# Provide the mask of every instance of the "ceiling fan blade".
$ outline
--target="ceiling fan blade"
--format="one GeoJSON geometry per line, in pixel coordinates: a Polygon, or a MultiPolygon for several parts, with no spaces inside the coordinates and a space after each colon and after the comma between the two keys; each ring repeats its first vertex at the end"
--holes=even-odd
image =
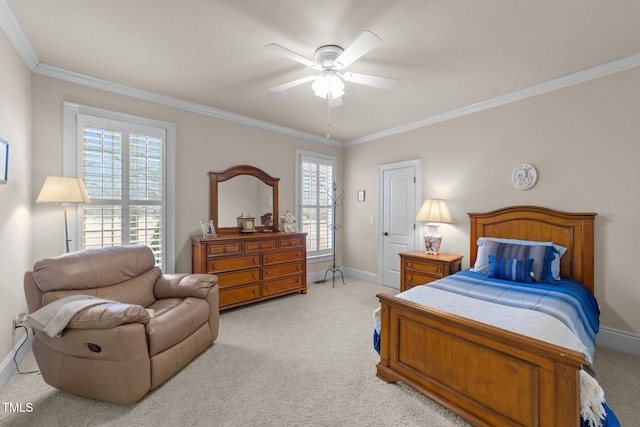
{"type": "Polygon", "coordinates": [[[275,87],[270,88],[267,93],[267,96],[274,99],[278,99],[283,98],[286,94],[284,93],[286,90],[299,85],[315,80],[317,76],[315,75],[311,75],[302,78],[285,83],[275,87]]]}
{"type": "Polygon", "coordinates": [[[335,59],[334,66],[338,69],[345,68],[355,61],[381,44],[381,39],[372,32],[365,30],[346,50],[335,59]]]}
{"type": "Polygon", "coordinates": [[[375,76],[364,74],[347,72],[342,75],[345,81],[361,84],[378,88],[382,89],[391,90],[397,86],[398,80],[389,78],[375,76]]]}
{"type": "Polygon", "coordinates": [[[309,67],[320,70],[321,68],[318,64],[297,53],[292,51],[277,44],[273,43],[265,45],[266,49],[309,67]]]}

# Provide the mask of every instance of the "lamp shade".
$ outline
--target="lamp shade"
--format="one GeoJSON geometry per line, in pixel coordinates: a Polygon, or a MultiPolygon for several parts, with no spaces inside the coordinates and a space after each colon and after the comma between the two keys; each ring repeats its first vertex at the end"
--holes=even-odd
{"type": "Polygon", "coordinates": [[[82,179],[76,177],[54,176],[47,177],[37,198],[36,203],[91,203],[82,179]]]}
{"type": "Polygon", "coordinates": [[[451,216],[444,200],[440,199],[426,199],[423,204],[416,217],[416,221],[421,221],[429,223],[452,223],[451,216]]]}

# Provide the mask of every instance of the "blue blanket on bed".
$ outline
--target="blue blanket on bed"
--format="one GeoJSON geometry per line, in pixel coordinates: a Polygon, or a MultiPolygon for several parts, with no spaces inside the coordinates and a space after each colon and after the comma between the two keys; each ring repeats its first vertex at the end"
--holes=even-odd
{"type": "Polygon", "coordinates": [[[596,300],[589,290],[582,284],[576,281],[564,278],[553,283],[536,282],[531,284],[490,278],[483,274],[466,270],[428,284],[429,286],[474,298],[508,306],[539,311],[554,317],[564,323],[580,340],[587,350],[587,359],[592,362],[595,349],[595,337],[599,329],[599,316],[600,312],[596,300]]]}

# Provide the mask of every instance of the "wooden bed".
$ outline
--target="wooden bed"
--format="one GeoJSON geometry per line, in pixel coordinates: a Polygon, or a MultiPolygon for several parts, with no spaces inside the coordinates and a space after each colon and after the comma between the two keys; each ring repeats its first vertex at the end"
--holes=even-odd
{"type": "MultiPolygon", "coordinates": [[[[377,376],[389,383],[400,381],[427,396],[475,425],[482,426],[554,426],[563,427],[580,425],[580,368],[587,361],[580,353],[455,315],[384,294],[378,294],[381,306],[380,361],[377,366],[377,376]]],[[[470,213],[470,265],[474,265],[477,249],[476,240],[483,236],[554,242],[568,248],[561,260],[561,275],[583,282],[594,293],[594,225],[595,213],[569,213],[533,206],[513,206],[485,213],[470,213]]]]}

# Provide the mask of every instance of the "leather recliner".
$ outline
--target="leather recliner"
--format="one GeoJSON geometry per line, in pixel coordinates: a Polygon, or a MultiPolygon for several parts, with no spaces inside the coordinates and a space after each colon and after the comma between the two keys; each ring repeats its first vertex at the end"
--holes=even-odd
{"type": "Polygon", "coordinates": [[[217,339],[219,320],[219,294],[216,275],[202,274],[163,274],[157,266],[151,249],[145,246],[121,246],[80,251],[38,261],[24,276],[24,287],[29,313],[33,313],[45,305],[68,296],[82,294],[114,301],[85,308],[74,315],[61,333],[52,337],[37,329],[31,347],[43,378],[49,385],[75,395],[118,403],[133,403],[163,383],[211,345],[217,339]]]}

